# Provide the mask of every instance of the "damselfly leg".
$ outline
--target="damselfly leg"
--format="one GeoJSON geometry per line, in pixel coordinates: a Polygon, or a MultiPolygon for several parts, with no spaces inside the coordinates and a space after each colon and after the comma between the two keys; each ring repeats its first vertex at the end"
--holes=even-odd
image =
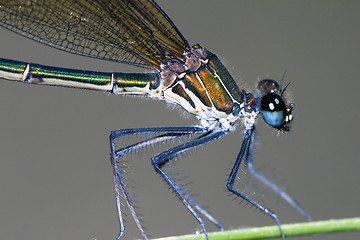
{"type": "MultiPolygon", "coordinates": [[[[140,222],[127,191],[119,167],[121,157],[126,155],[141,148],[185,136],[190,135],[198,135],[198,137],[158,154],[151,158],[151,162],[157,173],[162,177],[175,193],[178,198],[196,219],[199,223],[205,235],[208,238],[204,223],[200,214],[205,217],[220,229],[222,229],[221,224],[206,211],[196,202],[167,174],[163,171],[162,167],[168,163],[168,161],[192,148],[217,139],[228,133],[218,129],[210,131],[201,127],[193,127],[165,127],[143,128],[117,130],[112,132],[110,136],[111,152],[111,158],[114,174],[114,178],[117,207],[120,225],[120,234],[118,240],[124,232],[124,227],[121,206],[121,193],[144,239],[148,239],[140,222]],[[150,137],[131,145],[119,149],[115,149],[114,140],[125,136],[133,135],[150,134],[155,134],[156,136],[150,137]]],[[[244,158],[244,164],[246,169],[252,175],[271,189],[301,213],[307,220],[311,220],[308,214],[286,193],[280,188],[254,169],[252,155],[254,143],[255,128],[251,129],[246,129],[244,133],[242,145],[238,156],[227,182],[227,187],[231,192],[240,197],[272,218],[278,226],[282,237],[284,237],[278,218],[271,210],[265,207],[253,198],[251,194],[247,194],[234,188],[234,184],[241,164],[244,158]]]]}
{"type": "Polygon", "coordinates": [[[182,107],[185,111],[196,116],[202,126],[139,128],[112,131],[110,136],[111,154],[120,231],[119,238],[123,235],[124,229],[121,198],[125,201],[143,237],[148,239],[134,208],[126,183],[124,159],[133,152],[156,143],[163,143],[191,136],[150,155],[151,163],[158,174],[162,177],[200,224],[206,237],[208,238],[201,215],[222,229],[221,224],[195,202],[179,182],[164,166],[170,166],[170,160],[195,147],[217,139],[235,129],[236,123],[240,121],[245,128],[242,146],[240,152],[227,182],[228,189],[274,219],[283,235],[277,216],[257,200],[253,194],[238,190],[234,185],[241,164],[245,165],[245,170],[284,199],[307,219],[311,220],[309,216],[291,197],[253,168],[252,160],[253,140],[256,119],[259,113],[268,125],[280,131],[289,131],[293,119],[292,110],[294,106],[285,94],[287,86],[283,87],[284,76],[279,85],[275,80],[265,79],[259,82],[255,95],[239,87],[226,68],[215,54],[198,44],[192,46],[162,9],[154,0],[79,1],[72,0],[56,1],[36,1],[2,0],[0,6],[0,26],[39,42],[61,50],[80,55],[151,69],[152,73],[97,72],[93,71],[61,68],[5,59],[0,59],[0,78],[13,81],[46,85],[68,87],[108,92],[112,94],[145,96],[182,107]],[[122,142],[121,146],[116,145],[123,136],[143,136],[141,141],[122,142]]]}
{"type": "Polygon", "coordinates": [[[222,230],[221,224],[197,203],[172,179],[161,169],[168,161],[180,154],[194,147],[219,138],[227,133],[223,131],[209,131],[204,128],[198,127],[155,127],[153,128],[144,128],[117,130],[112,132],[110,136],[111,156],[111,160],[113,168],[115,190],[118,214],[120,225],[120,233],[118,237],[119,240],[124,231],[124,227],[121,206],[121,196],[123,197],[144,239],[147,239],[147,237],[134,208],[128,193],[119,168],[120,161],[119,158],[131,152],[144,147],[153,145],[153,144],[192,134],[200,134],[200,136],[192,140],[163,152],[155,156],[151,160],[155,169],[169,185],[174,191],[176,195],[197,220],[201,226],[205,235],[207,235],[203,221],[199,214],[199,213],[205,217],[221,230],[222,230]],[[130,134],[161,134],[157,136],[148,138],[147,139],[120,149],[115,149],[114,140],[130,134]]]}
{"type": "Polygon", "coordinates": [[[284,238],[284,234],[277,216],[269,209],[259,204],[259,203],[250,197],[253,194],[247,195],[242,192],[240,192],[236,189],[234,187],[235,180],[243,158],[246,154],[247,151],[249,151],[249,147],[252,143],[251,139],[252,141],[253,130],[251,129],[246,129],[244,132],[243,140],[241,148],[235,163],[233,167],[229,177],[226,185],[229,191],[239,196],[249,203],[257,208],[269,216],[275,221],[279,228],[282,238],[284,238]]]}
{"type": "Polygon", "coordinates": [[[265,177],[264,175],[254,169],[252,156],[254,144],[255,132],[255,126],[252,131],[251,137],[249,145],[245,159],[245,166],[249,173],[264,184],[273,191],[290,205],[294,208],[308,221],[312,221],[311,217],[310,216],[291,196],[278,186],[265,177]]]}

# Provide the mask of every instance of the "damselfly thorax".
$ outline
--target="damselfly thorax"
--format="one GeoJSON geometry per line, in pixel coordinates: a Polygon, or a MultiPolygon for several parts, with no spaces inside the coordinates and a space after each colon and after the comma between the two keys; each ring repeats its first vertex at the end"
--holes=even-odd
{"type": "Polygon", "coordinates": [[[100,72],[61,68],[0,58],[0,78],[19,82],[102,91],[122,95],[141,95],[166,101],[181,107],[198,118],[199,123],[192,126],[175,126],[122,129],[111,131],[110,138],[111,163],[113,171],[114,186],[120,231],[118,239],[124,234],[124,225],[122,208],[126,204],[143,238],[147,237],[128,193],[128,187],[122,174],[123,158],[132,152],[151,145],[187,136],[192,136],[185,143],[170,147],[150,158],[151,164],[154,169],[170,187],[185,207],[199,223],[205,236],[209,240],[203,219],[207,219],[221,230],[223,226],[193,199],[163,168],[173,158],[200,145],[219,139],[235,128],[235,124],[239,119],[244,127],[241,147],[226,184],[228,190],[272,218],[279,228],[279,236],[284,236],[278,217],[253,196],[254,192],[247,193],[234,186],[235,180],[241,180],[238,175],[241,162],[252,176],[286,201],[309,221],[311,217],[284,191],[253,168],[252,159],[256,118],[259,113],[267,124],[280,131],[288,131],[292,116],[293,105],[286,97],[283,77],[280,83],[269,79],[259,81],[255,95],[240,88],[216,55],[199,45],[191,46],[164,11],[152,0],[84,0],[80,1],[70,0],[39,0],[35,1],[5,0],[0,2],[0,25],[14,32],[55,48],[79,55],[110,61],[128,64],[153,70],[147,73],[100,72]],[[130,144],[121,140],[128,135],[144,136],[144,140],[130,144]]]}
{"type": "MultiPolygon", "coordinates": [[[[244,124],[246,129],[251,129],[255,123],[256,117],[259,112],[258,102],[261,96],[271,92],[279,92],[280,88],[274,81],[263,81],[259,84],[258,91],[259,99],[255,99],[254,95],[243,90],[240,90],[232,77],[216,55],[198,45],[194,45],[193,47],[184,53],[184,61],[168,58],[165,64],[162,64],[160,74],[161,78],[159,86],[160,91],[150,95],[182,106],[185,110],[197,116],[203,127],[212,129],[217,122],[221,125],[222,129],[226,131],[231,129],[240,117],[244,117],[244,124]]],[[[283,109],[286,109],[285,116],[286,120],[281,123],[282,128],[292,120],[291,113],[292,106],[284,104],[283,109]]],[[[279,98],[284,103],[286,102],[279,98]]]]}

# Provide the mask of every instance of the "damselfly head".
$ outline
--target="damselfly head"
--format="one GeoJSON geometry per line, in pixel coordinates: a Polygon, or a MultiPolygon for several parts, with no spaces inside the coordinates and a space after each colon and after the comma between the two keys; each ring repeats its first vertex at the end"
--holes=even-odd
{"type": "Polygon", "coordinates": [[[271,126],[279,130],[284,131],[289,131],[290,129],[288,125],[293,119],[292,110],[294,108],[294,104],[290,103],[287,103],[286,99],[283,96],[284,91],[281,90],[281,86],[275,81],[270,79],[265,79],[260,81],[257,88],[256,93],[258,99],[260,99],[260,111],[263,118],[266,123],[271,126]]]}

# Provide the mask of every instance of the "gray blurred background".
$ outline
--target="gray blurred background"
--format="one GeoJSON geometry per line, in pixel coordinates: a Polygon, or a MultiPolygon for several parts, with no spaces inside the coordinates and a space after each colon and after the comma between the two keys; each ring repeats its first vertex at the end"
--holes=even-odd
{"type": "MultiPolygon", "coordinates": [[[[269,77],[278,80],[287,69],[286,81],[291,83],[288,89],[296,105],[295,118],[291,132],[279,135],[259,118],[257,126],[258,134],[254,158],[257,166],[271,164],[286,181],[290,192],[315,220],[321,220],[359,216],[360,149],[359,145],[360,121],[358,92],[360,88],[360,1],[191,1],[182,1],[158,1],[191,44],[199,43],[219,56],[241,88],[253,91],[259,78],[269,77]]],[[[166,103],[131,97],[111,96],[106,93],[23,84],[7,81],[0,81],[0,239],[25,239],[114,239],[118,233],[118,227],[109,154],[108,135],[114,129],[154,126],[182,126],[196,124],[196,118],[183,118],[179,110],[166,108],[166,103]]],[[[189,176],[199,203],[208,207],[209,211],[228,229],[250,226],[273,225],[272,219],[232,198],[225,189],[226,180],[241,144],[242,130],[239,126],[237,131],[229,134],[222,139],[177,161],[184,167],[184,175],[189,176]]],[[[143,215],[148,235],[155,237],[193,233],[200,227],[155,173],[148,157],[136,160],[133,168],[139,211],[143,215]]],[[[59,51],[29,40],[0,28],[0,57],[63,67],[105,71],[144,72],[145,70],[124,65],[81,57],[59,51]]],[[[274,197],[266,201],[278,215],[282,223],[304,221],[295,211],[274,197]]],[[[342,233],[330,235],[309,237],[307,239],[360,239],[360,233],[342,233]]],[[[124,239],[138,239],[140,235],[130,215],[127,219],[124,239]]],[[[208,231],[217,230],[211,223],[206,222],[208,231]]]]}

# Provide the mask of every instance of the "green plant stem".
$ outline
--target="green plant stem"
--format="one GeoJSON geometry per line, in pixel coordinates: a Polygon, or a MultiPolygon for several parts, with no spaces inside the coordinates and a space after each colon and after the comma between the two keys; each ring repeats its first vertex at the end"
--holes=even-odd
{"type": "MultiPolygon", "coordinates": [[[[324,233],[339,232],[351,231],[360,230],[360,217],[358,218],[352,218],[332,220],[321,221],[307,222],[303,223],[285,224],[281,225],[281,226],[286,237],[296,236],[300,236],[324,233]]],[[[213,232],[209,232],[208,235],[211,240],[229,240],[260,239],[279,238],[280,234],[279,230],[277,226],[267,226],[265,227],[259,227],[225,231],[213,232]]],[[[196,235],[191,235],[176,236],[154,239],[152,240],[206,240],[204,234],[200,234],[196,235]]]]}

